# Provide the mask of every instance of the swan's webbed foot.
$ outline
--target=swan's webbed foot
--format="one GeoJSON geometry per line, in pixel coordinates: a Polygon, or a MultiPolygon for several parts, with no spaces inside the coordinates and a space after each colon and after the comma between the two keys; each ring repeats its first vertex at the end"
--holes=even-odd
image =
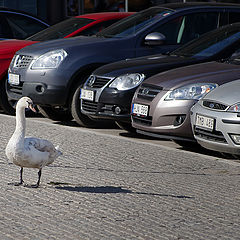
{"type": "Polygon", "coordinates": [[[24,183],[23,178],[23,168],[21,168],[20,171],[20,182],[10,183],[7,184],[9,185],[19,186],[22,185],[24,183]]]}
{"type": "Polygon", "coordinates": [[[20,181],[22,182],[18,182],[8,183],[8,185],[18,186],[23,185],[24,181],[20,181]]]}
{"type": "Polygon", "coordinates": [[[38,188],[40,183],[41,173],[41,168],[38,173],[38,180],[36,184],[32,185],[24,185],[25,187],[34,188],[38,188]]]}
{"type": "Polygon", "coordinates": [[[39,184],[35,184],[31,185],[25,184],[24,187],[31,188],[38,188],[39,186],[39,184]]]}

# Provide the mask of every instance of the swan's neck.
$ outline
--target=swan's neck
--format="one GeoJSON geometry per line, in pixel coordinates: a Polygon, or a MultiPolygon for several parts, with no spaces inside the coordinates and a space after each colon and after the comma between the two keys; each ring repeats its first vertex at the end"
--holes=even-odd
{"type": "Polygon", "coordinates": [[[17,106],[16,113],[16,126],[14,134],[16,137],[16,135],[21,138],[24,138],[25,136],[26,121],[25,116],[25,108],[18,108],[17,106]]]}

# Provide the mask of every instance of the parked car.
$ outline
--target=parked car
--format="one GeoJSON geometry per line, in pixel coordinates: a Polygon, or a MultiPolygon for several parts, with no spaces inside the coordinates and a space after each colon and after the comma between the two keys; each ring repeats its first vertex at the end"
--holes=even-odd
{"type": "MultiPolygon", "coordinates": [[[[156,55],[133,59],[108,64],[96,69],[84,85],[81,91],[81,110],[82,114],[90,118],[88,122],[85,116],[84,116],[82,121],[85,126],[91,125],[93,120],[91,119],[110,119],[115,121],[122,128],[133,133],[136,129],[132,127],[130,115],[131,111],[131,102],[134,94],[139,84],[146,79],[158,73],[179,67],[198,63],[227,58],[240,47],[240,23],[235,23],[235,24],[224,26],[207,33],[178,49],[166,55],[156,55]]],[[[162,82],[166,74],[159,76],[162,82]]],[[[167,81],[172,81],[169,77],[167,81]]],[[[78,119],[82,118],[79,114],[78,119]]],[[[175,70],[176,74],[179,70],[175,70]]],[[[157,90],[160,87],[156,86],[157,90]]]]}
{"type": "MultiPolygon", "coordinates": [[[[204,97],[197,103],[194,106],[191,110],[191,120],[194,136],[199,144],[205,148],[216,151],[224,153],[229,153],[235,155],[239,158],[240,156],[240,130],[239,126],[240,122],[240,97],[239,93],[240,87],[240,80],[237,80],[224,84],[208,94],[204,97]]],[[[240,59],[236,59],[235,64],[239,65],[239,61],[240,59]]]]}
{"type": "Polygon", "coordinates": [[[135,14],[105,29],[93,37],[79,37],[61,40],[54,40],[50,42],[34,44],[18,51],[14,57],[9,69],[9,74],[7,90],[8,96],[14,100],[18,100],[22,95],[31,97],[36,104],[38,104],[40,112],[45,116],[54,120],[62,120],[72,119],[72,114],[76,120],[80,112],[79,103],[79,92],[82,85],[93,71],[97,68],[108,63],[124,59],[160,53],[164,53],[174,49],[206,32],[216,28],[240,17],[240,6],[231,4],[215,3],[180,3],[178,4],[168,4],[150,8],[135,14]]]}
{"type": "MultiPolygon", "coordinates": [[[[195,103],[207,93],[211,91],[220,85],[238,79],[240,75],[240,67],[236,62],[240,60],[240,56],[233,56],[233,59],[222,62],[208,62],[179,68],[162,73],[149,78],[139,86],[133,98],[132,105],[132,126],[137,129],[137,132],[142,134],[155,136],[155,137],[172,139],[183,147],[187,147],[191,145],[191,142],[195,142],[191,128],[190,117],[190,109],[195,103]]],[[[240,42],[238,45],[240,51],[240,42]]]]}
{"type": "Polygon", "coordinates": [[[86,14],[78,16],[73,17],[61,22],[54,25],[31,36],[25,40],[9,40],[1,41],[0,48],[0,106],[6,113],[10,114],[14,114],[15,110],[12,106],[13,104],[8,100],[5,88],[5,81],[7,78],[7,73],[9,65],[15,53],[22,48],[29,45],[42,41],[79,36],[89,36],[93,35],[114,23],[120,20],[133,14],[132,12],[117,13],[115,12],[109,12],[105,13],[98,13],[86,14]]]}
{"type": "Polygon", "coordinates": [[[5,39],[24,39],[48,27],[50,25],[35,16],[32,15],[25,12],[2,7],[0,7],[0,40],[5,39]]]}

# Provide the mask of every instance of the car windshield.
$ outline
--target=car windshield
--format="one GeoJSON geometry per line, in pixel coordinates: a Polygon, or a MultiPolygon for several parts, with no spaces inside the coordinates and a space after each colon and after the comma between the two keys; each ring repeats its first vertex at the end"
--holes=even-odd
{"type": "Polygon", "coordinates": [[[82,27],[83,27],[96,20],[85,18],[77,18],[73,17],[73,18],[68,19],[56,24],[29,37],[27,40],[36,41],[43,41],[56,39],[63,38],[68,35],[82,27]]]}
{"type": "Polygon", "coordinates": [[[201,37],[186,44],[182,47],[170,53],[170,55],[185,56],[190,57],[194,56],[199,57],[208,57],[213,56],[240,39],[240,33],[239,24],[238,27],[224,27],[222,28],[203,35],[201,37]]]}
{"type": "Polygon", "coordinates": [[[163,8],[149,8],[148,10],[142,11],[131,16],[116,23],[105,29],[96,35],[97,37],[112,38],[122,38],[131,35],[135,34],[143,28],[152,23],[159,20],[160,19],[165,17],[174,12],[174,10],[163,8]]]}

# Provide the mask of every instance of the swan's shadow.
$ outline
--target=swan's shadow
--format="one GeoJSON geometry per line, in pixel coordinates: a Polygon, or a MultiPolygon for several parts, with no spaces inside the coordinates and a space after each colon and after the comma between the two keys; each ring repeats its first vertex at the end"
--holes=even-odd
{"type": "Polygon", "coordinates": [[[106,194],[106,193],[110,194],[114,193],[135,194],[153,196],[167,197],[180,198],[185,198],[192,199],[195,197],[191,197],[182,195],[176,195],[162,194],[156,193],[138,192],[134,192],[130,190],[126,189],[121,188],[123,187],[105,186],[94,187],[80,186],[57,186],[54,188],[61,190],[73,191],[85,193],[99,193],[106,194]]]}

